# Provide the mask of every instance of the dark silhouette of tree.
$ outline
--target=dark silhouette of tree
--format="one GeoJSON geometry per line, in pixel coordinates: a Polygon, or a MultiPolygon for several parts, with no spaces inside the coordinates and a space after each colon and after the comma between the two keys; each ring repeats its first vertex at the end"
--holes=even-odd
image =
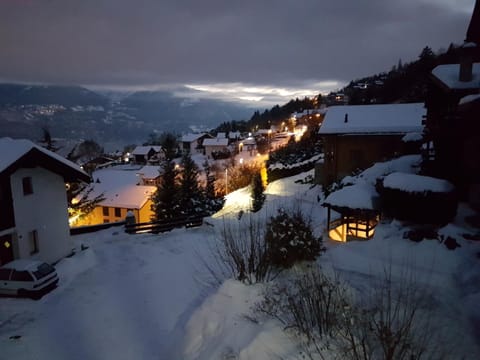
{"type": "Polygon", "coordinates": [[[43,126],[45,127],[42,127],[42,137],[40,141],[42,145],[43,146],[48,150],[55,152],[59,150],[59,149],[56,145],[55,147],[55,142],[52,137],[49,129],[47,126],[43,126]]]}
{"type": "Polygon", "coordinates": [[[162,134],[159,139],[159,143],[162,148],[162,149],[167,160],[171,160],[175,158],[178,152],[178,145],[177,138],[174,134],[170,133],[162,133],[162,134]]]}
{"type": "Polygon", "coordinates": [[[159,220],[174,219],[179,214],[180,210],[178,202],[178,193],[177,174],[173,160],[164,160],[162,164],[162,177],[156,192],[152,197],[152,210],[154,213],[155,218],[151,220],[159,220]]]}
{"type": "Polygon", "coordinates": [[[198,185],[198,167],[192,159],[189,153],[184,153],[181,162],[181,171],[179,183],[179,201],[180,211],[185,215],[191,215],[203,212],[204,203],[202,194],[198,185]]]}
{"type": "Polygon", "coordinates": [[[266,197],[264,193],[264,187],[260,172],[258,172],[254,174],[251,185],[252,208],[252,212],[258,212],[262,207],[264,203],[266,197]]]}

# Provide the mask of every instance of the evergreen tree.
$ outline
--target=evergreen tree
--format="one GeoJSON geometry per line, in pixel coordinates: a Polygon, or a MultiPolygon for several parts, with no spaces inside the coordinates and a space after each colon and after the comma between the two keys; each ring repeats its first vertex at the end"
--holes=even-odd
{"type": "Polygon", "coordinates": [[[92,192],[94,188],[88,184],[83,182],[78,182],[76,183],[67,183],[67,190],[68,212],[69,218],[81,219],[85,217],[90,214],[101,201],[106,200],[103,193],[92,197],[92,192]]]}
{"type": "Polygon", "coordinates": [[[203,198],[204,204],[203,203],[204,210],[208,213],[212,214],[216,212],[221,209],[224,203],[224,197],[217,197],[215,193],[215,176],[212,174],[209,162],[207,160],[202,164],[204,169],[206,179],[206,183],[203,194],[203,198]]]}
{"type": "Polygon", "coordinates": [[[179,204],[181,213],[187,215],[203,212],[202,195],[198,187],[198,168],[187,151],[182,157],[181,164],[182,172],[181,172],[179,188],[179,204]]]}
{"type": "Polygon", "coordinates": [[[160,138],[159,142],[161,146],[167,160],[173,160],[175,157],[177,153],[178,147],[177,139],[175,135],[171,133],[163,133],[160,137],[160,138]]]}
{"type": "Polygon", "coordinates": [[[177,175],[174,162],[171,160],[165,160],[162,164],[163,173],[162,178],[156,192],[152,198],[152,210],[156,217],[152,220],[161,220],[174,219],[179,212],[178,199],[178,186],[176,180],[177,175]]]}
{"type": "Polygon", "coordinates": [[[264,188],[262,180],[261,175],[258,171],[253,177],[251,186],[252,208],[252,212],[256,212],[260,210],[262,207],[266,197],[264,193],[264,188]]]}

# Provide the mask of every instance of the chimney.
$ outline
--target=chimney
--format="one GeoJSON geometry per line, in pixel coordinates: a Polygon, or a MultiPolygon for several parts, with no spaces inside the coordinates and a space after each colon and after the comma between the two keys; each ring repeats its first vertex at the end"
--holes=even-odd
{"type": "Polygon", "coordinates": [[[348,113],[345,113],[344,123],[348,123],[348,113]]]}
{"type": "Polygon", "coordinates": [[[461,50],[460,58],[459,81],[463,82],[467,82],[471,81],[473,77],[472,73],[473,67],[473,58],[472,53],[475,49],[476,45],[473,43],[464,43],[461,50]]]}

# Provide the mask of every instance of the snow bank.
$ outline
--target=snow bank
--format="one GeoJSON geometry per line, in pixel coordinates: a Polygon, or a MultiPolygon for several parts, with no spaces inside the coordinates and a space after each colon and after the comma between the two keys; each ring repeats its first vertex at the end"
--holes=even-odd
{"type": "Polygon", "coordinates": [[[393,189],[397,189],[409,192],[415,192],[420,193],[429,191],[432,192],[449,192],[453,191],[454,187],[451,183],[445,180],[431,177],[412,174],[408,174],[396,172],[385,177],[383,183],[384,187],[393,189]]]}
{"type": "Polygon", "coordinates": [[[197,309],[187,323],[183,359],[188,360],[232,359],[245,360],[251,359],[268,360],[291,352],[296,347],[283,331],[281,326],[273,321],[261,325],[254,321],[248,320],[254,318],[253,311],[256,302],[260,301],[263,289],[263,285],[245,285],[235,280],[228,280],[197,309]]]}
{"type": "Polygon", "coordinates": [[[378,197],[378,195],[375,189],[372,185],[368,184],[361,184],[354,184],[356,185],[347,186],[330,194],[325,200],[324,203],[334,206],[341,207],[345,207],[353,209],[360,209],[371,210],[375,209],[374,203],[374,199],[378,197]]]}

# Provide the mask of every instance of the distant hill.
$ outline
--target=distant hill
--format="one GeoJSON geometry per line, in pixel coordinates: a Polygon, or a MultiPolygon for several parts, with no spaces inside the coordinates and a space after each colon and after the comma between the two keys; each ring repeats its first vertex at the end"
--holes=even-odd
{"type": "Polygon", "coordinates": [[[109,100],[104,96],[79,86],[63,86],[41,85],[0,84],[0,105],[11,105],[15,106],[22,105],[51,105],[55,104],[65,106],[105,106],[109,100]]]}
{"type": "MultiPolygon", "coordinates": [[[[175,131],[179,132],[184,131],[192,126],[201,125],[208,128],[215,128],[220,122],[245,119],[251,115],[252,110],[246,107],[232,103],[218,100],[185,98],[175,96],[171,93],[163,91],[143,91],[131,94],[122,100],[120,104],[125,107],[129,113],[137,118],[148,123],[166,126],[165,130],[175,131]]],[[[157,130],[163,130],[160,126],[157,130]]]]}
{"type": "Polygon", "coordinates": [[[190,132],[192,128],[201,129],[215,128],[221,122],[245,119],[251,115],[251,109],[229,102],[182,97],[178,97],[166,91],[142,91],[129,94],[110,91],[97,92],[78,86],[50,86],[7,84],[0,84],[0,136],[21,137],[37,140],[41,135],[42,127],[49,127],[52,137],[67,139],[91,139],[108,148],[120,148],[124,145],[145,142],[151,133],[172,132],[180,134],[190,132]]]}

